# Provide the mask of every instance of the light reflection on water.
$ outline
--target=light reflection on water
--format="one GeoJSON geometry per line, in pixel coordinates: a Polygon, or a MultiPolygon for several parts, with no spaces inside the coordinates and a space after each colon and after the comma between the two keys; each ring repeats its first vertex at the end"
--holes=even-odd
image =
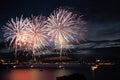
{"type": "MultiPolygon", "coordinates": [[[[92,80],[92,71],[89,69],[78,68],[74,69],[76,68],[72,69],[74,68],[69,69],[65,68],[66,69],[41,69],[43,70],[39,69],[14,69],[10,70],[6,71],[8,70],[4,71],[7,73],[5,77],[7,79],[2,79],[5,80],[56,80],[57,77],[66,76],[76,73],[79,73],[84,75],[87,79],[88,80],[92,80]]],[[[113,66],[107,66],[99,67],[95,72],[95,79],[98,80],[109,80],[107,79],[112,80],[119,80],[120,78],[119,79],[120,67],[119,69],[120,65],[115,65],[113,66]]]]}
{"type": "Polygon", "coordinates": [[[14,69],[10,71],[8,76],[9,78],[7,79],[12,80],[39,80],[39,71],[35,69],[34,70],[32,69],[14,69]]]}
{"type": "Polygon", "coordinates": [[[13,69],[7,72],[8,75],[4,76],[8,79],[6,80],[56,80],[57,77],[66,76],[70,75],[71,74],[76,73],[76,71],[67,69],[42,69],[44,70],[36,69],[13,69]]]}

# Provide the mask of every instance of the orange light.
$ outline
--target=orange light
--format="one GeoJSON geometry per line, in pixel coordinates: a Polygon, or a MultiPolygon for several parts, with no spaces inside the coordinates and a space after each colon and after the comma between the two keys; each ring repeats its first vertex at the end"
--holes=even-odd
{"type": "Polygon", "coordinates": [[[38,78],[37,74],[38,74],[36,70],[24,69],[15,69],[11,72],[10,76],[10,80],[38,80],[38,78]]]}

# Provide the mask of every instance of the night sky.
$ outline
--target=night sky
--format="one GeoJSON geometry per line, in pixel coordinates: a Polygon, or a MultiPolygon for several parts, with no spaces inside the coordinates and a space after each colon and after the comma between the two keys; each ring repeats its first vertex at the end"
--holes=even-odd
{"type": "MultiPolygon", "coordinates": [[[[22,14],[25,17],[29,17],[32,15],[30,14],[37,15],[42,14],[47,17],[48,16],[49,16],[52,11],[53,13],[53,10],[59,7],[68,7],[73,8],[73,11],[75,11],[81,14],[82,15],[84,15],[83,18],[86,22],[88,24],[84,25],[87,27],[88,31],[86,34],[86,40],[92,40],[96,41],[105,40],[113,40],[120,39],[120,15],[119,2],[118,2],[115,0],[111,1],[107,0],[96,0],[98,1],[90,0],[18,0],[4,0],[0,2],[0,27],[2,27],[6,22],[12,18],[15,18],[16,16],[20,17],[22,14]]],[[[0,41],[3,41],[3,34],[1,30],[0,31],[0,41]]]]}
{"type": "MultiPolygon", "coordinates": [[[[4,27],[2,26],[6,24],[6,22],[12,18],[19,17],[22,15],[25,17],[31,17],[29,16],[34,15],[36,16],[42,14],[47,17],[48,16],[52,13],[54,9],[61,7],[68,7],[74,9],[72,10],[82,15],[84,15],[83,18],[83,19],[86,23],[85,26],[88,30],[85,37],[86,41],[105,41],[105,40],[109,41],[120,40],[120,15],[119,2],[118,2],[115,0],[111,1],[107,0],[96,0],[98,1],[90,0],[18,0],[4,0],[0,2],[0,27],[4,27]]],[[[4,38],[3,37],[3,33],[1,29],[0,30],[0,42],[3,42],[4,38]]],[[[118,45],[120,44],[120,43],[114,43],[118,45]]],[[[103,46],[101,47],[105,46],[103,42],[103,46]]],[[[98,46],[97,43],[96,45],[98,46]]],[[[86,48],[86,45],[85,46],[86,48]]]]}

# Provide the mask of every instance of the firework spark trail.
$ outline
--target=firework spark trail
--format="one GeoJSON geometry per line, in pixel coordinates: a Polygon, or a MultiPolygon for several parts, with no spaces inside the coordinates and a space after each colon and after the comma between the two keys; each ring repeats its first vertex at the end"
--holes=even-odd
{"type": "Polygon", "coordinates": [[[4,32],[4,36],[8,42],[9,40],[10,42],[10,47],[12,44],[14,48],[15,46],[15,54],[16,52],[18,47],[22,47],[28,45],[26,44],[30,44],[28,40],[28,39],[30,36],[26,29],[27,27],[31,26],[30,22],[29,22],[28,18],[23,19],[21,15],[21,18],[16,17],[16,19],[11,18],[11,19],[12,20],[7,23],[6,24],[3,29],[5,33],[4,32]]]}
{"type": "Polygon", "coordinates": [[[49,36],[51,37],[51,41],[54,41],[54,44],[61,47],[60,53],[60,57],[61,57],[62,51],[63,46],[64,46],[72,42],[78,41],[82,36],[83,38],[82,33],[84,30],[83,28],[82,30],[82,24],[83,26],[84,22],[81,18],[81,16],[76,15],[78,14],[73,14],[73,12],[66,9],[64,9],[58,8],[58,9],[54,11],[54,13],[49,16],[47,22],[46,27],[47,25],[48,35],[49,36]]]}

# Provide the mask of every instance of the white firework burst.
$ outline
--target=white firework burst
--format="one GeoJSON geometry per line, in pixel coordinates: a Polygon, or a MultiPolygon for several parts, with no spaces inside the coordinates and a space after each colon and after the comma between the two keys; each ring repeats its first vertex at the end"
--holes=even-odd
{"type": "Polygon", "coordinates": [[[12,18],[10,22],[9,20],[8,24],[7,22],[3,29],[5,33],[4,36],[8,42],[9,40],[10,42],[10,47],[12,44],[14,48],[15,46],[16,52],[18,47],[19,48],[29,51],[33,51],[33,55],[37,49],[38,50],[39,50],[44,48],[49,45],[49,43],[48,36],[47,36],[45,24],[46,24],[45,17],[41,16],[34,16],[31,18],[27,18],[23,19],[21,16],[20,20],[17,16],[15,20],[12,18]]]}
{"type": "Polygon", "coordinates": [[[30,36],[26,28],[30,27],[31,26],[30,22],[28,18],[23,19],[21,15],[21,18],[16,17],[16,19],[11,18],[11,19],[12,20],[7,23],[6,24],[3,29],[5,33],[4,32],[4,36],[8,42],[9,40],[10,42],[10,46],[13,45],[16,49],[19,45],[19,47],[26,46],[28,44],[29,44],[28,38],[30,37],[30,36]]]}
{"type": "Polygon", "coordinates": [[[48,36],[50,36],[52,41],[54,41],[55,45],[58,45],[63,46],[75,41],[77,41],[82,37],[83,31],[85,31],[82,27],[84,23],[84,21],[80,18],[83,16],[78,16],[77,14],[73,14],[73,12],[66,9],[62,9],[60,8],[56,10],[55,10],[53,14],[52,14],[48,17],[47,24],[46,24],[48,32],[48,36]]]}
{"type": "Polygon", "coordinates": [[[46,47],[47,46],[49,46],[49,42],[48,37],[46,31],[46,26],[45,28],[46,21],[44,20],[46,20],[44,16],[40,15],[41,16],[33,16],[31,20],[32,26],[27,30],[29,30],[31,34],[31,38],[32,40],[31,41],[33,42],[32,47],[34,50],[38,50],[46,47]]]}

